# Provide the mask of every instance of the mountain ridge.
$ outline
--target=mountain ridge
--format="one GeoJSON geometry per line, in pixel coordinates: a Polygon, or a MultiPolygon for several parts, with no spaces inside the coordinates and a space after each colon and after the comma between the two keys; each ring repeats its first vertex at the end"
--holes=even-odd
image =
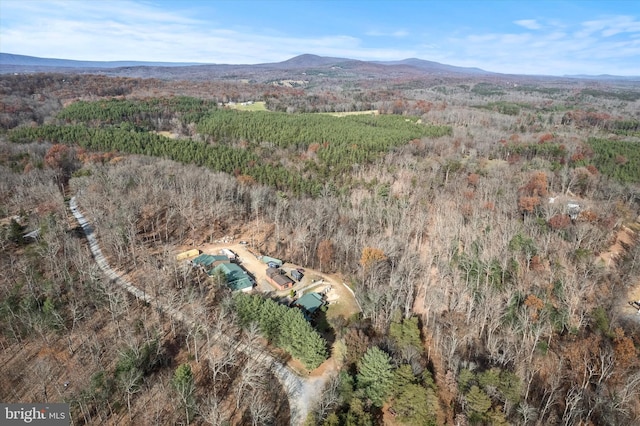
{"type": "Polygon", "coordinates": [[[0,65],[33,66],[63,68],[116,68],[136,66],[160,66],[171,67],[182,66],[205,65],[204,63],[174,62],[159,62],[137,61],[129,61],[125,60],[117,61],[95,61],[77,60],[58,58],[47,58],[8,53],[0,52],[0,65]]]}
{"type": "MultiPolygon", "coordinates": [[[[313,69],[342,69],[385,72],[385,69],[392,73],[396,72],[414,74],[447,75],[465,75],[470,77],[507,75],[507,74],[489,71],[476,67],[463,67],[416,58],[410,58],[393,61],[368,61],[346,58],[321,56],[313,54],[301,54],[280,62],[249,64],[233,64],[190,62],[162,62],[121,60],[117,61],[91,61],[54,58],[47,58],[0,52],[0,73],[7,73],[61,71],[98,71],[102,70],[110,72],[128,69],[137,69],[141,73],[152,74],[151,70],[166,69],[176,69],[188,67],[191,69],[210,70],[213,75],[226,72],[254,71],[267,69],[277,71],[301,71],[313,69]]],[[[610,80],[614,79],[633,80],[640,79],[640,76],[594,75],[576,75],[554,76],[549,75],[537,77],[550,77],[588,79],[603,79],[610,80]]],[[[166,71],[170,74],[174,75],[175,71],[166,71]]]]}
{"type": "Polygon", "coordinates": [[[60,68],[90,68],[105,69],[131,67],[176,67],[199,66],[242,67],[275,68],[280,69],[294,69],[337,66],[348,64],[352,67],[356,64],[365,66],[373,64],[387,66],[407,66],[429,71],[460,72],[478,74],[496,74],[479,68],[460,67],[416,58],[411,58],[395,61],[365,61],[348,58],[328,57],[311,54],[301,54],[280,62],[275,62],[252,64],[231,64],[192,62],[168,62],[134,61],[123,60],[117,61],[92,61],[57,58],[47,58],[0,52],[0,66],[26,66],[60,68]]]}

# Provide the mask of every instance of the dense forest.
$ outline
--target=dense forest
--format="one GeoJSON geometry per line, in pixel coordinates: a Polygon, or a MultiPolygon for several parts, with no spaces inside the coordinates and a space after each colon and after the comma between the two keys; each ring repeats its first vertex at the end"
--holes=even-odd
{"type": "Polygon", "coordinates": [[[518,82],[459,78],[378,82],[328,81],[297,90],[255,83],[166,81],[83,75],[39,74],[1,77],[0,198],[2,279],[0,285],[2,400],[69,401],[74,424],[280,424],[337,425],[632,424],[640,422],[640,317],[627,302],[640,299],[640,134],[640,89],[629,84],[528,81],[518,82]],[[232,294],[223,283],[175,260],[180,247],[195,247],[232,235],[254,241],[261,251],[334,277],[352,290],[362,312],[349,316],[331,316],[314,327],[297,311],[266,295],[232,294]],[[82,231],[67,208],[71,196],[77,197],[110,264],[156,300],[158,305],[141,301],[113,285],[97,266],[82,231]],[[272,365],[258,361],[266,353],[296,370],[311,389],[305,419],[297,418],[293,400],[272,365]],[[268,111],[237,111],[227,102],[264,101],[268,111]],[[336,111],[351,111],[353,115],[330,115],[336,111]],[[192,320],[177,320],[173,310],[192,320]]]}

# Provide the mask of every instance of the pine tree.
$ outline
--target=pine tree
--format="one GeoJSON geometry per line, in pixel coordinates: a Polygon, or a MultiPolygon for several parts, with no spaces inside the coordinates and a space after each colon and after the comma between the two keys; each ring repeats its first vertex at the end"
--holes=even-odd
{"type": "Polygon", "coordinates": [[[398,322],[395,321],[391,323],[389,331],[390,336],[398,347],[403,349],[412,346],[420,353],[422,353],[423,349],[417,317],[411,317],[398,322]]]}
{"type": "Polygon", "coordinates": [[[410,365],[404,364],[394,371],[393,392],[394,400],[392,404],[393,408],[396,412],[399,420],[404,423],[414,425],[436,425],[436,414],[439,408],[439,403],[436,394],[432,388],[428,389],[420,385],[417,378],[414,375],[410,365]]]}
{"type": "Polygon", "coordinates": [[[465,397],[467,401],[469,416],[472,421],[481,421],[486,419],[488,410],[491,408],[492,402],[488,395],[477,386],[473,385],[465,397]]]}
{"type": "Polygon", "coordinates": [[[185,411],[185,414],[187,423],[188,425],[193,414],[193,410],[195,406],[195,403],[193,395],[195,390],[195,384],[193,374],[189,364],[181,364],[176,370],[173,377],[172,384],[178,395],[185,411]]]}
{"type": "Polygon", "coordinates": [[[366,397],[369,398],[374,406],[381,407],[386,400],[391,390],[394,376],[392,371],[391,358],[384,352],[377,347],[372,347],[367,350],[362,359],[358,362],[357,385],[358,389],[363,390],[366,397]]]}

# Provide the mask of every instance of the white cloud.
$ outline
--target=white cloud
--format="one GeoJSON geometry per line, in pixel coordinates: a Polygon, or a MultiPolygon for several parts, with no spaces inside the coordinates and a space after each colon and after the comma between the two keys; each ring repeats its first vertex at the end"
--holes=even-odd
{"type": "Polygon", "coordinates": [[[596,33],[598,33],[604,37],[609,37],[623,33],[631,34],[640,33],[640,21],[631,16],[622,15],[624,16],[607,17],[606,18],[582,22],[580,30],[576,32],[576,37],[587,37],[596,33]]]}
{"type": "Polygon", "coordinates": [[[541,29],[542,27],[536,20],[530,19],[527,19],[523,20],[518,20],[513,22],[518,25],[527,29],[534,30],[541,29]]]}
{"type": "MultiPolygon", "coordinates": [[[[303,53],[368,60],[396,60],[415,57],[456,65],[478,67],[495,72],[541,74],[640,74],[640,22],[637,17],[625,15],[598,17],[582,22],[546,18],[517,20],[518,30],[509,33],[473,31],[467,27],[457,27],[448,31],[430,31],[427,27],[370,31],[362,39],[346,32],[304,37],[287,33],[275,24],[252,27],[248,20],[229,23],[216,15],[215,4],[207,5],[206,13],[197,9],[164,10],[154,3],[123,1],[23,1],[2,0],[0,19],[0,47],[3,52],[49,57],[86,60],[128,60],[227,63],[258,63],[284,60],[303,53]],[[387,43],[382,47],[373,43],[387,43]]],[[[183,7],[176,2],[172,7],[183,7]]],[[[204,7],[196,2],[194,7],[204,7]]]]}
{"type": "Polygon", "coordinates": [[[410,34],[408,31],[404,30],[400,30],[388,32],[377,30],[366,31],[365,35],[373,37],[394,37],[399,38],[406,37],[410,34]]]}
{"type": "MultiPolygon", "coordinates": [[[[365,47],[359,38],[340,34],[311,37],[293,37],[268,28],[257,29],[246,27],[239,29],[198,18],[195,12],[190,16],[184,11],[172,13],[158,9],[151,4],[125,1],[93,2],[39,2],[40,8],[34,8],[31,2],[11,2],[13,15],[31,16],[28,20],[4,23],[0,29],[2,51],[36,56],[98,61],[127,60],[182,62],[257,63],[284,60],[302,53],[312,53],[320,55],[348,57],[358,59],[391,60],[415,55],[415,51],[410,49],[365,47]]],[[[405,37],[409,33],[403,29],[383,34],[388,37],[405,37]]]]}
{"type": "Polygon", "coordinates": [[[560,23],[551,27],[556,30],[532,33],[475,33],[449,39],[449,59],[464,58],[464,62],[458,61],[454,64],[468,66],[477,66],[491,71],[511,73],[544,74],[603,74],[640,75],[640,39],[635,37],[640,31],[637,20],[627,16],[617,16],[591,20],[572,25],[560,23]]]}

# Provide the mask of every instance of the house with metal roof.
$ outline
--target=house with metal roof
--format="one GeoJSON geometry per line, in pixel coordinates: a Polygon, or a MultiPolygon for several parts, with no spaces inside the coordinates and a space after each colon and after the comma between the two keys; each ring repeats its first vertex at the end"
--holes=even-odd
{"type": "Polygon", "coordinates": [[[323,297],[320,293],[312,292],[304,295],[294,302],[293,306],[301,309],[305,315],[306,318],[308,319],[319,309],[324,305],[324,301],[323,297]]]}
{"type": "Polygon", "coordinates": [[[230,261],[227,256],[221,255],[217,255],[201,254],[195,258],[191,261],[193,265],[200,266],[207,271],[223,263],[229,263],[230,261]]]}
{"type": "Polygon", "coordinates": [[[266,269],[267,281],[274,286],[279,290],[284,290],[293,287],[294,281],[283,273],[280,269],[272,268],[266,269]]]}
{"type": "Polygon", "coordinates": [[[228,263],[221,263],[207,273],[211,276],[220,271],[224,272],[227,282],[227,286],[233,291],[242,291],[247,292],[252,290],[254,282],[245,270],[235,263],[226,262],[228,263]]]}

